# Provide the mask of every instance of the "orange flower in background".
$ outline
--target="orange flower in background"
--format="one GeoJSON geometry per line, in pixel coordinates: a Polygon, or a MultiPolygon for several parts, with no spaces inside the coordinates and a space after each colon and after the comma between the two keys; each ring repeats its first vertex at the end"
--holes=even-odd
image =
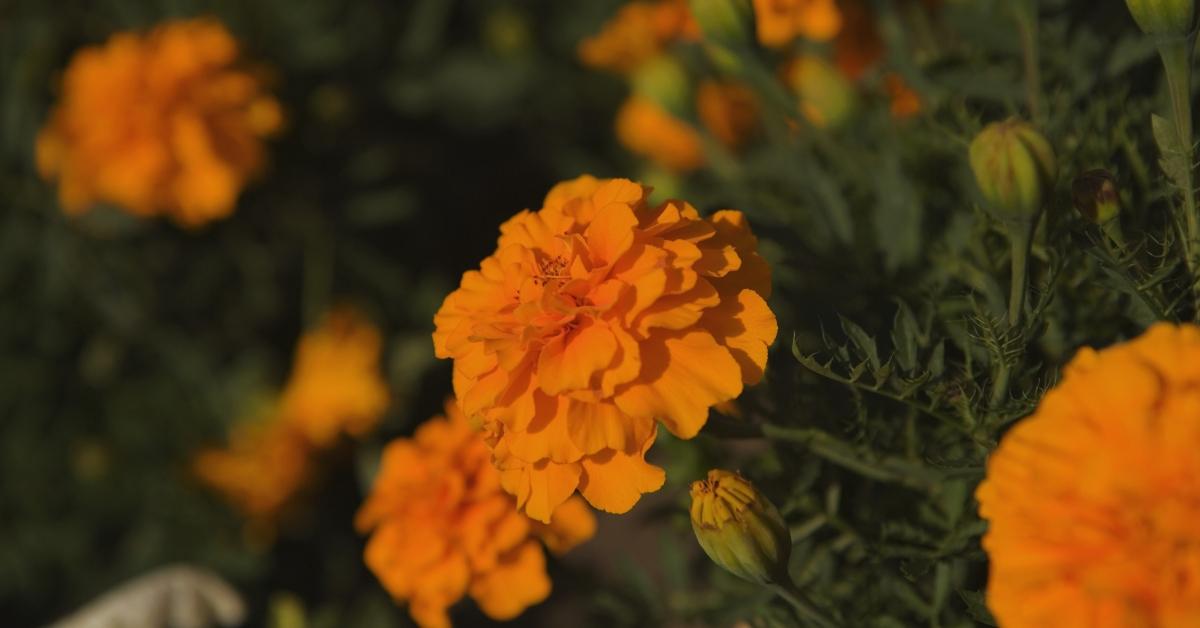
{"type": "Polygon", "coordinates": [[[842,0],[840,5],[844,17],[843,26],[834,41],[834,65],[850,80],[857,81],[883,58],[885,53],[884,43],[878,29],[875,15],[862,0],[842,0]]]}
{"type": "Polygon", "coordinates": [[[890,99],[890,110],[893,117],[901,120],[914,117],[922,111],[922,103],[919,96],[904,80],[899,74],[889,73],[884,78],[885,89],[890,99]]]}
{"type": "Polygon", "coordinates": [[[343,308],[327,314],[319,327],[306,333],[297,346],[292,373],[282,396],[282,411],[289,421],[317,447],[328,447],[342,433],[351,436],[361,436],[373,429],[386,408],[389,400],[387,385],[380,371],[382,339],[378,330],[353,310],[343,308]]]}
{"type": "Polygon", "coordinates": [[[842,15],[835,0],[753,0],[756,22],[757,37],[762,44],[769,47],[782,47],[801,37],[816,41],[828,41],[838,34],[842,26],[842,15]]]}
{"type": "Polygon", "coordinates": [[[306,439],[274,413],[268,413],[264,418],[238,424],[232,430],[228,447],[202,450],[193,460],[193,470],[200,481],[223,496],[252,520],[272,520],[305,484],[311,475],[310,448],[306,439]]]}
{"type": "Polygon", "coordinates": [[[1001,626],[1129,626],[1180,627],[1200,624],[1200,464],[1200,327],[1158,324],[1135,340],[1100,351],[1084,348],[1067,367],[1062,381],[1043,398],[1035,413],[1010,430],[988,462],[986,479],[977,492],[981,516],[991,523],[982,543],[991,560],[987,603],[1001,626]]]}
{"type": "Polygon", "coordinates": [[[578,53],[581,61],[588,66],[620,73],[628,73],[635,70],[647,61],[657,56],[673,42],[681,40],[695,41],[700,38],[699,28],[692,16],[685,0],[658,0],[653,2],[647,1],[633,2],[623,5],[609,22],[605,24],[601,32],[580,42],[578,53]]]}
{"type": "Polygon", "coordinates": [[[757,97],[753,90],[743,84],[710,80],[705,80],[698,86],[696,96],[697,115],[706,128],[729,149],[736,150],[752,137],[758,129],[760,120],[760,109],[757,97]]]}
{"type": "Polygon", "coordinates": [[[618,111],[615,128],[618,141],[634,154],[647,158],[672,171],[683,172],[694,170],[703,166],[705,159],[701,138],[695,129],[686,122],[673,116],[651,99],[636,94],[629,97],[618,111]]]}
{"type": "Polygon", "coordinates": [[[518,512],[513,498],[501,489],[500,473],[491,465],[491,454],[481,435],[471,427],[455,403],[448,402],[445,417],[435,417],[422,425],[412,439],[398,439],[387,445],[373,489],[356,516],[356,528],[371,535],[365,550],[365,562],[393,597],[407,603],[413,619],[423,627],[450,626],[447,609],[468,593],[489,617],[499,620],[511,619],[548,596],[552,585],[545,571],[545,558],[536,538],[543,535],[553,551],[564,552],[594,535],[595,518],[579,499],[562,504],[548,525],[538,524],[518,512]]]}
{"type": "Polygon", "coordinates": [[[438,357],[454,359],[454,388],[465,413],[483,426],[505,489],[517,497],[517,505],[532,518],[544,521],[577,490],[597,509],[625,513],[646,493],[660,489],[664,472],[644,459],[655,439],[659,420],[679,438],[693,438],[705,424],[711,406],[738,397],[745,385],[760,381],[778,325],[765,300],[770,294],[770,269],[756,251],[757,243],[742,213],[725,209],[704,220],[687,202],[672,200],[652,207],[647,201],[648,189],[629,180],[600,180],[586,176],[553,187],[539,212],[523,211],[502,226],[497,252],[463,277],[459,289],[448,296],[435,317],[434,344],[438,357]]]}
{"type": "Polygon", "coordinates": [[[38,170],[46,179],[58,179],[60,201],[67,213],[81,214],[96,202],[109,202],[139,216],[168,215],[184,226],[196,226],[229,215],[243,186],[265,165],[263,138],[281,127],[282,117],[278,103],[266,93],[259,78],[237,67],[239,45],[220,23],[209,18],[164,23],[145,34],[119,33],[103,45],[85,48],[75,55],[64,74],[60,102],[36,140],[38,170]]]}

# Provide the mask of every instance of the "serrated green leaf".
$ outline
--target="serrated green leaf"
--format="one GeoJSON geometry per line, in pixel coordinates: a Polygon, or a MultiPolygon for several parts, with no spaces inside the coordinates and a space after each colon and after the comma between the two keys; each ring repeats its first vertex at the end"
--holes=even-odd
{"type": "Polygon", "coordinates": [[[841,316],[840,318],[843,330],[854,345],[867,360],[872,370],[878,371],[882,366],[882,362],[879,357],[877,346],[875,339],[859,326],[852,321],[841,316]]]}
{"type": "Polygon", "coordinates": [[[900,301],[894,320],[891,337],[895,353],[895,359],[904,373],[911,374],[917,367],[917,360],[919,328],[915,317],[910,308],[904,303],[900,301]]]}

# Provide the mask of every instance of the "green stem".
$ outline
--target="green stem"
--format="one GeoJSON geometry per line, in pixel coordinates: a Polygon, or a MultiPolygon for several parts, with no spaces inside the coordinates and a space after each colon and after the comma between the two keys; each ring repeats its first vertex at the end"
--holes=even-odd
{"type": "Polygon", "coordinates": [[[1033,226],[1033,222],[1014,222],[1009,224],[1009,237],[1011,248],[1011,282],[1008,315],[1008,322],[1010,327],[1016,327],[1020,322],[1022,316],[1027,289],[1028,264],[1033,226]]]}
{"type": "Polygon", "coordinates": [[[800,619],[808,625],[815,626],[819,628],[836,628],[839,624],[824,614],[791,582],[789,578],[786,582],[769,585],[775,593],[792,605],[800,619]]]}
{"type": "Polygon", "coordinates": [[[1030,117],[1036,124],[1041,122],[1040,73],[1038,43],[1038,13],[1035,1],[1025,0],[1015,7],[1018,28],[1020,36],[1024,67],[1026,98],[1030,117]]]}
{"type": "MultiPolygon", "coordinates": [[[[1160,42],[1159,49],[1167,80],[1173,119],[1178,136],[1178,145],[1188,165],[1183,174],[1185,180],[1178,182],[1182,189],[1186,235],[1184,250],[1186,266],[1192,277],[1191,286],[1196,302],[1200,304],[1200,285],[1196,284],[1197,256],[1200,251],[1200,222],[1195,195],[1193,165],[1194,161],[1192,109],[1191,104],[1191,70],[1195,36],[1160,42]]],[[[1195,315],[1200,318],[1200,307],[1195,315]]]]}

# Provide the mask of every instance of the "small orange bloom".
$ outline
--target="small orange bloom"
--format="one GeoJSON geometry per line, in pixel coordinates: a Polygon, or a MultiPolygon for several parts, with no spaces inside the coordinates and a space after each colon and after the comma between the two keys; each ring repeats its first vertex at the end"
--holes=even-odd
{"type": "Polygon", "coordinates": [[[532,518],[548,522],[551,513],[577,490],[597,509],[625,513],[646,493],[660,489],[664,472],[644,460],[655,439],[658,420],[680,438],[693,438],[705,424],[711,406],[734,398],[762,377],[769,347],[778,332],[775,318],[765,299],[770,293],[770,269],[756,251],[757,243],[742,213],[725,209],[704,220],[687,202],[672,200],[652,207],[647,201],[648,189],[629,180],[600,180],[586,176],[553,187],[539,212],[523,211],[502,226],[497,252],[463,277],[460,288],[448,296],[435,318],[434,344],[438,357],[454,359],[454,388],[466,414],[483,425],[505,489],[517,497],[517,505],[532,518]]]}
{"type": "Polygon", "coordinates": [[[251,519],[267,521],[275,518],[283,508],[308,480],[311,470],[309,445],[305,438],[274,413],[268,413],[262,419],[238,424],[232,431],[228,447],[202,450],[193,460],[193,470],[200,481],[224,496],[251,519]]]}
{"type": "Polygon", "coordinates": [[[696,97],[697,115],[706,128],[730,150],[737,150],[749,140],[758,129],[760,121],[760,110],[757,98],[753,90],[742,84],[707,80],[698,85],[696,97]]]}
{"type": "Polygon", "coordinates": [[[922,109],[922,104],[919,96],[904,80],[899,74],[889,73],[884,77],[885,83],[885,89],[890,98],[890,110],[893,117],[900,120],[911,118],[919,114],[922,109]]]}
{"type": "Polygon", "coordinates": [[[991,559],[987,603],[1001,626],[1112,627],[1182,627],[1200,624],[1200,463],[1200,326],[1158,324],[1135,340],[1100,351],[1084,348],[1067,367],[1062,381],[1043,398],[1035,413],[1009,431],[987,463],[987,476],[977,492],[981,516],[990,522],[982,544],[991,559]]]}
{"type": "Polygon", "coordinates": [[[535,537],[544,535],[551,549],[561,553],[590,538],[596,529],[594,517],[578,499],[562,504],[548,525],[537,524],[518,512],[513,498],[502,490],[499,473],[490,462],[491,455],[480,434],[473,429],[454,402],[448,402],[445,417],[436,417],[423,424],[412,439],[396,439],[385,449],[373,490],[356,516],[356,528],[371,535],[365,551],[365,562],[392,596],[407,603],[413,619],[423,627],[450,626],[447,609],[468,593],[489,617],[499,620],[511,619],[548,596],[552,585],[545,572],[545,558],[535,537]]]}
{"type": "Polygon", "coordinates": [[[361,436],[373,429],[388,405],[388,389],[380,371],[382,341],[379,331],[352,309],[339,309],[328,314],[317,329],[307,332],[298,344],[291,376],[283,393],[281,402],[282,412],[298,431],[302,433],[317,447],[327,447],[342,433],[352,436],[361,436]]]}
{"type": "Polygon", "coordinates": [[[754,0],[753,4],[756,18],[757,37],[764,46],[779,48],[789,44],[799,36],[816,41],[827,41],[835,37],[842,27],[842,15],[835,0],[754,0]]]}
{"type": "Polygon", "coordinates": [[[698,40],[700,36],[699,27],[694,20],[685,0],[658,0],[633,2],[623,5],[618,12],[603,28],[601,32],[581,42],[577,51],[581,61],[588,66],[620,73],[630,73],[649,60],[657,56],[673,42],[683,40],[698,40]]]}
{"type": "Polygon", "coordinates": [[[649,159],[672,171],[683,172],[694,170],[703,166],[705,159],[702,142],[696,130],[686,122],[673,116],[652,100],[635,94],[627,99],[618,112],[615,126],[618,140],[631,152],[649,159]]]}
{"type": "Polygon", "coordinates": [[[262,139],[282,126],[279,104],[265,92],[259,78],[237,67],[238,44],[220,23],[209,18],[164,23],[146,34],[119,33],[102,46],[85,48],[76,54],[65,72],[60,103],[37,138],[36,152],[39,170],[46,179],[58,178],[60,201],[67,213],[81,214],[97,201],[112,203],[138,216],[166,214],[185,226],[196,226],[228,215],[247,180],[262,169],[265,159],[262,139]]]}

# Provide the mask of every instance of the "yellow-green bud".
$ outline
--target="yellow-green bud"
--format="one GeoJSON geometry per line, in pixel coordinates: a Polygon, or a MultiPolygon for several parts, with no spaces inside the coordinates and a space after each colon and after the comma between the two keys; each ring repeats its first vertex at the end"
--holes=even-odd
{"type": "Polygon", "coordinates": [[[1183,36],[1189,34],[1195,28],[1196,0],[1126,0],[1127,7],[1141,30],[1150,36],[1183,36]]]}
{"type": "Polygon", "coordinates": [[[982,194],[990,209],[1002,220],[1030,221],[1039,213],[1049,192],[1053,186],[1057,175],[1056,155],[1049,143],[1032,125],[1015,118],[988,125],[971,143],[969,151],[970,164],[982,194]]]}
{"type": "Polygon", "coordinates": [[[824,59],[814,55],[804,55],[794,60],[785,71],[785,79],[799,98],[801,111],[812,126],[824,128],[836,128],[853,115],[857,105],[856,95],[853,87],[841,73],[824,59]]]}
{"type": "Polygon", "coordinates": [[[791,549],[790,535],[779,512],[773,504],[737,473],[714,469],[709,472],[706,480],[694,482],[691,486],[691,521],[696,537],[706,554],[721,567],[745,579],[763,584],[791,582],[786,572],[791,549]]]}
{"type": "Polygon", "coordinates": [[[1084,218],[1095,224],[1104,224],[1116,218],[1120,210],[1120,204],[1115,179],[1111,173],[1100,168],[1083,173],[1072,182],[1072,195],[1074,206],[1084,218]]]}
{"type": "Polygon", "coordinates": [[[686,116],[691,105],[691,88],[687,72],[680,64],[668,55],[661,55],[641,65],[632,79],[635,92],[650,99],[667,111],[677,116],[686,116]]]}
{"type": "Polygon", "coordinates": [[[689,4],[692,15],[700,27],[706,41],[723,46],[743,46],[752,40],[753,16],[750,0],[690,0],[689,4]]]}

